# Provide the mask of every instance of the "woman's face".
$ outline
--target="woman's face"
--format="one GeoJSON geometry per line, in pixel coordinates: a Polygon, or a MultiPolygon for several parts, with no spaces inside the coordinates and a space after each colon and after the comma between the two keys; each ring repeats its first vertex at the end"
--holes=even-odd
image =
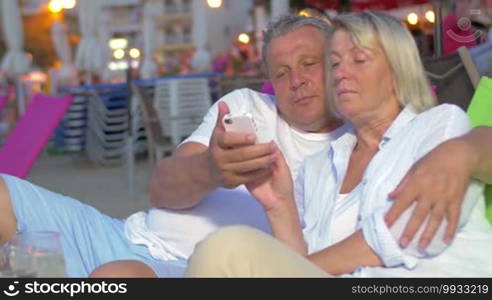
{"type": "Polygon", "coordinates": [[[351,37],[345,30],[338,30],[333,37],[330,57],[332,65],[332,74],[334,82],[335,104],[341,114],[352,122],[358,119],[372,117],[377,114],[387,110],[388,105],[393,106],[398,104],[395,94],[393,75],[388,61],[384,52],[380,46],[370,50],[357,48],[353,42],[351,37]]]}

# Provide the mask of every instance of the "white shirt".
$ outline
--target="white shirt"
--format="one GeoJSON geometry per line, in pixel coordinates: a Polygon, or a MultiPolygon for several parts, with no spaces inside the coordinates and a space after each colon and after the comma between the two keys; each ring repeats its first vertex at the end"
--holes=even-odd
{"type": "Polygon", "coordinates": [[[297,171],[306,157],[325,149],[333,138],[339,136],[344,131],[336,130],[330,133],[309,133],[292,127],[278,115],[275,96],[261,93],[246,88],[233,91],[223,97],[211,107],[200,126],[196,129],[190,137],[183,141],[183,144],[189,142],[198,142],[208,147],[211,135],[217,121],[218,107],[218,102],[225,102],[229,108],[231,114],[249,114],[253,116],[257,129],[257,137],[259,143],[265,143],[274,140],[281,150],[293,174],[293,178],[296,178],[297,171]]]}
{"type": "MultiPolygon", "coordinates": [[[[206,196],[197,207],[189,210],[177,211],[153,208],[146,212],[139,212],[129,217],[125,224],[125,234],[133,243],[146,245],[154,258],[161,259],[187,259],[193,251],[195,245],[210,233],[222,226],[239,224],[248,225],[269,233],[271,232],[270,227],[262,208],[254,198],[250,196],[245,188],[242,186],[234,190],[219,189],[206,196]]],[[[268,142],[274,140],[282,151],[288,163],[294,179],[305,157],[327,148],[329,141],[339,136],[343,131],[342,127],[330,133],[309,133],[293,128],[278,115],[275,97],[248,89],[240,89],[229,93],[219,100],[227,104],[231,113],[236,114],[250,113],[253,117],[257,128],[257,135],[259,143],[268,142]]],[[[195,142],[208,146],[212,132],[217,121],[218,103],[215,103],[209,110],[200,126],[182,143],[195,142]]]]}
{"type": "MultiPolygon", "coordinates": [[[[445,225],[444,221],[426,252],[419,251],[417,244],[421,233],[420,231],[405,250],[400,249],[394,237],[400,236],[411,214],[413,207],[404,213],[389,231],[382,218],[392,204],[392,200],[386,196],[393,190],[416,161],[445,140],[464,134],[469,130],[469,122],[466,114],[455,105],[440,105],[418,115],[406,108],[402,111],[384,135],[378,152],[372,159],[363,175],[361,183],[350,192],[345,201],[351,198],[358,199],[361,205],[357,228],[362,230],[366,241],[382,260],[386,267],[376,268],[363,267],[351,275],[363,277],[415,277],[440,276],[444,277],[481,276],[492,277],[492,260],[489,255],[492,251],[492,230],[485,217],[485,205],[483,197],[483,184],[471,181],[462,206],[458,231],[452,244],[448,247],[441,241],[445,225]]],[[[341,225],[334,216],[335,198],[341,187],[345,176],[350,156],[356,143],[356,137],[353,131],[348,132],[330,143],[330,149],[307,158],[296,182],[296,197],[302,219],[303,231],[310,253],[326,248],[335,242],[329,232],[341,225]]]]}
{"type": "Polygon", "coordinates": [[[330,235],[333,244],[337,243],[345,239],[349,236],[356,230],[359,213],[360,205],[359,199],[355,197],[349,197],[348,198],[349,194],[338,194],[335,201],[334,216],[333,224],[337,224],[337,226],[331,226],[329,235],[330,235]]]}

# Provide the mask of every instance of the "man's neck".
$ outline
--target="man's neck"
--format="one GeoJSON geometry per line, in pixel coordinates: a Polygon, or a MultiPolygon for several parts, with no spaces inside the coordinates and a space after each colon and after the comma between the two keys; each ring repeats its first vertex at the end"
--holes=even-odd
{"type": "Polygon", "coordinates": [[[344,122],[338,119],[330,119],[323,122],[323,123],[319,125],[317,124],[310,127],[302,128],[298,128],[301,130],[311,133],[328,133],[333,131],[343,125],[344,122]]]}

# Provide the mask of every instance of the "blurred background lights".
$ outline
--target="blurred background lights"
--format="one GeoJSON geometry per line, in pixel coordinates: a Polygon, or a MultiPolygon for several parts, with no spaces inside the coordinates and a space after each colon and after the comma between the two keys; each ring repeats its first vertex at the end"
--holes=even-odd
{"type": "Polygon", "coordinates": [[[75,7],[76,5],[76,1],[74,0],[66,0],[62,1],[63,3],[63,8],[66,9],[71,9],[75,7]]]}
{"type": "Polygon", "coordinates": [[[109,47],[114,50],[119,49],[123,49],[127,47],[128,43],[127,39],[123,38],[114,38],[109,41],[109,47]]]}
{"type": "Polygon", "coordinates": [[[51,0],[48,5],[48,8],[51,13],[58,13],[62,11],[63,9],[63,4],[61,0],[51,0]]]}
{"type": "Polygon", "coordinates": [[[299,12],[299,16],[309,17],[310,15],[308,11],[304,9],[300,11],[299,12]]]}
{"type": "Polygon", "coordinates": [[[125,54],[125,51],[122,49],[118,49],[113,52],[113,54],[114,58],[119,59],[120,59],[124,58],[125,54]]]}
{"type": "Polygon", "coordinates": [[[48,5],[48,10],[53,13],[58,13],[62,11],[64,9],[71,9],[75,7],[76,5],[76,0],[50,0],[49,4],[48,5]]]}
{"type": "Polygon", "coordinates": [[[410,25],[416,25],[418,23],[419,19],[418,15],[416,13],[413,12],[409,14],[408,13],[407,20],[410,25]]]}
{"type": "Polygon", "coordinates": [[[222,0],[207,0],[207,3],[209,7],[214,8],[220,8],[222,5],[222,0]]]}
{"type": "Polygon", "coordinates": [[[434,11],[430,10],[426,12],[425,15],[426,20],[430,23],[435,23],[435,15],[434,11]]]}
{"type": "Polygon", "coordinates": [[[139,57],[140,57],[140,50],[136,48],[131,48],[133,49],[130,49],[129,53],[130,57],[135,59],[139,57]]]}
{"type": "Polygon", "coordinates": [[[250,40],[250,39],[249,35],[245,33],[242,33],[238,35],[238,41],[244,44],[249,44],[250,40]]]}

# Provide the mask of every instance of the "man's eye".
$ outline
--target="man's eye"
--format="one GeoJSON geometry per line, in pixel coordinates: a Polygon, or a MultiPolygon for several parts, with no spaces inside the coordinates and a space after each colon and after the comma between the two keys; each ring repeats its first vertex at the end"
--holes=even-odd
{"type": "Polygon", "coordinates": [[[276,78],[280,78],[284,77],[285,73],[286,72],[280,72],[282,73],[277,73],[276,76],[276,78]]]}
{"type": "Polygon", "coordinates": [[[332,68],[334,68],[338,67],[340,63],[338,62],[333,62],[332,64],[332,68]]]}

